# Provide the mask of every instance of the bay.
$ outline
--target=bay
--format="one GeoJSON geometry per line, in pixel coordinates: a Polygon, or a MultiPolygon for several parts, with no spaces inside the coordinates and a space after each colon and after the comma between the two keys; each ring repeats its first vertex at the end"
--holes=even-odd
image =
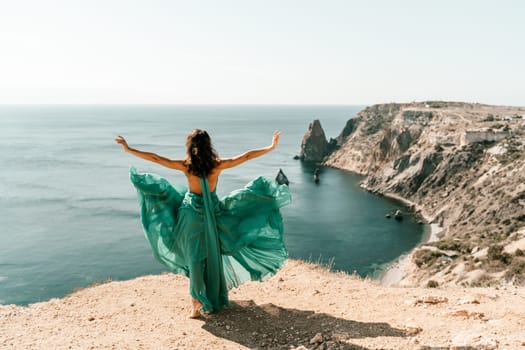
{"type": "Polygon", "coordinates": [[[300,143],[309,123],[315,118],[319,119],[328,137],[337,137],[347,121],[364,106],[323,106],[211,105],[207,106],[175,105],[30,105],[24,106],[0,106],[0,266],[0,304],[26,304],[63,296],[75,289],[106,280],[121,280],[167,271],[154,259],[141,229],[135,191],[128,179],[129,166],[134,165],[141,171],[157,173],[172,182],[185,184],[184,175],[125,154],[113,139],[122,134],[133,147],[174,158],[183,158],[185,137],[194,127],[208,130],[220,155],[226,157],[269,144],[274,130],[280,130],[282,134],[279,146],[274,152],[224,172],[220,179],[217,191],[220,196],[243,186],[258,175],[274,178],[280,168],[290,178],[293,202],[283,209],[286,241],[291,257],[331,264],[333,268],[365,276],[374,276],[391,262],[414,247],[422,239],[424,227],[409,217],[401,222],[384,219],[385,213],[402,208],[402,204],[364,192],[358,186],[361,177],[338,169],[322,168],[320,185],[313,182],[314,165],[292,159],[300,153],[300,143]]]}

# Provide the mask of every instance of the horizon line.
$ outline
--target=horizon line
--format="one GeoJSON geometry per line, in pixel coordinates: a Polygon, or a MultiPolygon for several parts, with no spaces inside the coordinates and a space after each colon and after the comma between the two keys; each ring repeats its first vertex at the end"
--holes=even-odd
{"type": "Polygon", "coordinates": [[[465,103],[498,106],[521,107],[525,107],[525,105],[515,105],[495,104],[479,102],[456,100],[450,100],[428,99],[426,100],[401,101],[403,102],[393,101],[369,103],[132,103],[122,103],[116,102],[106,103],[108,102],[96,103],[85,102],[83,103],[35,103],[31,102],[27,103],[6,103],[0,102],[0,107],[5,106],[87,106],[356,106],[360,107],[387,104],[405,104],[431,102],[460,103],[465,103]]]}

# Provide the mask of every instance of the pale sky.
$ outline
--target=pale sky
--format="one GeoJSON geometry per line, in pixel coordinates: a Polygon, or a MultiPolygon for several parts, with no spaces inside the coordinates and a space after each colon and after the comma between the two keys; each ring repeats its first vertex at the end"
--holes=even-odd
{"type": "Polygon", "coordinates": [[[250,0],[166,1],[159,0],[87,1],[0,0],[0,104],[51,103],[156,103],[179,104],[364,104],[429,100],[449,100],[525,106],[525,1],[494,0],[490,1],[450,0],[432,1],[274,0],[254,1],[250,0]]]}

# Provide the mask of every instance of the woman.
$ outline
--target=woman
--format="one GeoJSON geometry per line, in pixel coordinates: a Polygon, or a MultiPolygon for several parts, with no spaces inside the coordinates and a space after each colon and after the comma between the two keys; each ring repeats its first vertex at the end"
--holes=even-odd
{"type": "Polygon", "coordinates": [[[127,153],[184,173],[188,181],[188,188],[173,185],[156,174],[140,174],[132,167],[130,171],[130,178],[138,193],[142,222],[145,234],[157,259],[175,273],[183,274],[189,277],[193,309],[190,316],[194,318],[219,310],[228,304],[228,290],[248,280],[262,280],[272,275],[281,267],[288,255],[283,239],[283,226],[279,208],[289,203],[291,199],[288,187],[259,177],[240,190],[234,191],[220,201],[215,192],[219,176],[223,170],[237,166],[251,159],[264,155],[277,147],[280,133],[274,132],[271,146],[250,150],[233,158],[219,158],[206,131],[195,128],[186,138],[186,159],[171,159],[149,152],[141,151],[130,147],[121,135],[115,139],[127,153]]]}

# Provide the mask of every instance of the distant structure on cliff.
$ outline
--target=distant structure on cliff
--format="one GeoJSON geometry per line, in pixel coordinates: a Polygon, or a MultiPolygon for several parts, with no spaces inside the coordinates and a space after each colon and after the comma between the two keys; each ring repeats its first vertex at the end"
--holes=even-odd
{"type": "Polygon", "coordinates": [[[481,130],[466,130],[462,133],[460,141],[460,145],[463,146],[471,143],[478,142],[495,142],[500,141],[504,139],[511,134],[509,131],[499,131],[483,129],[481,130]]]}

